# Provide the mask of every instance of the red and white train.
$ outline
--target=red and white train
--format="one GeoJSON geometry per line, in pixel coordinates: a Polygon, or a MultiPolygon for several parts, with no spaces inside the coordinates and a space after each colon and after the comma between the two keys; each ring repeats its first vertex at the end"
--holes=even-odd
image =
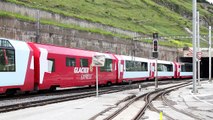
{"type": "MultiPolygon", "coordinates": [[[[60,88],[79,86],[91,85],[95,85],[95,75],[96,71],[92,66],[92,58],[94,55],[101,54],[105,55],[105,66],[98,69],[99,73],[99,84],[118,84],[124,82],[129,82],[154,79],[156,75],[155,69],[156,65],[156,61],[154,60],[143,58],[128,56],[111,54],[107,53],[100,53],[92,51],[83,50],[67,48],[50,45],[36,44],[37,43],[19,41],[10,39],[0,38],[0,93],[14,93],[19,90],[24,92],[31,91],[39,90],[54,89],[57,87],[62,87],[60,88]]],[[[179,78],[192,78],[192,64],[172,62],[168,61],[164,61],[158,60],[157,63],[158,75],[158,79],[179,78]]]]}

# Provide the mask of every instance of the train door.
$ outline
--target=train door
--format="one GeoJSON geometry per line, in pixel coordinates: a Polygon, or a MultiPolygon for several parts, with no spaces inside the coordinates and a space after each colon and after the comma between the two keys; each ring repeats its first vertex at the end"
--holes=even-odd
{"type": "Polygon", "coordinates": [[[124,71],[124,60],[119,60],[118,63],[118,83],[122,83],[124,71]]]}
{"type": "Polygon", "coordinates": [[[156,69],[155,71],[156,67],[155,69],[156,65],[156,61],[155,60],[151,60],[149,64],[150,64],[150,78],[148,79],[154,79],[156,75],[156,69]]]}
{"type": "Polygon", "coordinates": [[[109,85],[115,83],[116,83],[116,81],[117,75],[116,77],[117,72],[116,74],[117,69],[115,63],[116,65],[116,60],[112,58],[108,57],[104,59],[106,60],[105,61],[104,66],[100,67],[99,68],[100,72],[99,73],[99,84],[105,84],[109,85]]]}
{"type": "Polygon", "coordinates": [[[174,63],[175,69],[175,74],[174,78],[179,78],[180,76],[180,68],[181,70],[180,65],[179,63],[174,63]]]}
{"type": "Polygon", "coordinates": [[[148,79],[154,79],[155,75],[155,63],[154,62],[150,62],[150,78],[148,79]]]}
{"type": "Polygon", "coordinates": [[[178,65],[178,71],[177,78],[181,77],[180,76],[181,69],[181,65],[179,63],[178,65]]]}

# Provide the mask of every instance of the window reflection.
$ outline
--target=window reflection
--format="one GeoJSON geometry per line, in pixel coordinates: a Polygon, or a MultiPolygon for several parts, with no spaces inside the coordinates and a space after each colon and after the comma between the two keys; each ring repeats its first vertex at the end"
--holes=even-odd
{"type": "Polygon", "coordinates": [[[8,40],[0,39],[0,71],[15,71],[15,51],[13,47],[8,40]]]}
{"type": "Polygon", "coordinates": [[[100,71],[103,72],[112,72],[112,59],[105,59],[105,62],[103,67],[100,67],[100,71]]]}
{"type": "Polygon", "coordinates": [[[188,63],[184,63],[186,64],[181,64],[181,72],[192,72],[192,64],[188,63]]]}
{"type": "Polygon", "coordinates": [[[133,61],[126,60],[125,63],[126,61],[126,71],[148,71],[148,63],[147,62],[133,61]]]}
{"type": "Polygon", "coordinates": [[[15,71],[15,51],[11,49],[0,48],[0,71],[15,71]]]}

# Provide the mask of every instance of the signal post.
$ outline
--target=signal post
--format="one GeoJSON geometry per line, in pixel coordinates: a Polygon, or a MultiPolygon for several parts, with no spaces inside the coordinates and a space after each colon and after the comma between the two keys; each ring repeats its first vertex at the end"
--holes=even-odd
{"type": "Polygon", "coordinates": [[[158,89],[158,74],[157,67],[158,53],[158,33],[153,33],[153,50],[152,55],[154,59],[155,57],[156,62],[155,67],[155,76],[156,74],[155,79],[155,89],[158,89]]]}

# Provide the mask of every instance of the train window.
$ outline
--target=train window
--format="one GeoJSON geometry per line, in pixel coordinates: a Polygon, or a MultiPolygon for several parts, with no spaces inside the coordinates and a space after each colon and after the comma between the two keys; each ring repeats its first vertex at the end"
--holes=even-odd
{"type": "Polygon", "coordinates": [[[181,72],[186,72],[185,65],[181,65],[181,72]]]}
{"type": "Polygon", "coordinates": [[[103,67],[100,67],[100,71],[103,72],[112,72],[112,59],[105,59],[105,63],[103,67]]]}
{"type": "Polygon", "coordinates": [[[173,71],[173,66],[169,64],[157,64],[157,70],[160,71],[165,71],[166,73],[166,71],[170,72],[173,71]]]}
{"type": "Polygon", "coordinates": [[[168,65],[167,63],[166,68],[167,66],[167,71],[172,72],[173,70],[173,66],[172,65],[168,65]]]}
{"type": "Polygon", "coordinates": [[[55,72],[55,59],[48,59],[48,72],[55,72]]]}
{"type": "Polygon", "coordinates": [[[141,62],[134,61],[134,62],[133,65],[134,63],[133,71],[141,71],[141,62]]]}
{"type": "Polygon", "coordinates": [[[192,72],[192,64],[182,64],[181,67],[181,72],[192,72]]]}
{"type": "Polygon", "coordinates": [[[148,71],[148,64],[146,62],[132,61],[127,61],[129,60],[125,61],[126,63],[126,71],[148,71]]]}
{"type": "Polygon", "coordinates": [[[148,63],[144,62],[141,62],[141,71],[148,71],[148,63]]]}
{"type": "Polygon", "coordinates": [[[68,58],[67,56],[66,61],[66,66],[75,67],[76,65],[76,59],[74,58],[68,58]]]}
{"type": "Polygon", "coordinates": [[[13,49],[13,47],[8,40],[6,40],[0,39],[0,47],[11,48],[13,49]]]}
{"type": "Polygon", "coordinates": [[[88,59],[80,59],[80,63],[81,67],[88,67],[88,59]]]}
{"type": "Polygon", "coordinates": [[[8,49],[0,48],[0,71],[15,71],[15,51],[13,50],[8,49]]]}
{"type": "Polygon", "coordinates": [[[163,64],[157,64],[157,70],[160,71],[166,71],[166,66],[163,64]]]}
{"type": "Polygon", "coordinates": [[[162,69],[163,66],[160,64],[157,64],[157,71],[163,71],[163,67],[162,69]]]}
{"type": "Polygon", "coordinates": [[[192,68],[192,64],[186,64],[185,67],[187,72],[192,72],[193,71],[192,68]]]}
{"type": "Polygon", "coordinates": [[[125,61],[126,65],[126,71],[132,71],[134,66],[134,65],[133,61],[125,61]]]}
{"type": "Polygon", "coordinates": [[[1,41],[0,43],[1,47],[2,47],[4,48],[0,48],[0,71],[14,72],[15,70],[15,51],[12,46],[11,47],[8,41],[6,42],[2,42],[2,40],[0,40],[1,41]]]}

